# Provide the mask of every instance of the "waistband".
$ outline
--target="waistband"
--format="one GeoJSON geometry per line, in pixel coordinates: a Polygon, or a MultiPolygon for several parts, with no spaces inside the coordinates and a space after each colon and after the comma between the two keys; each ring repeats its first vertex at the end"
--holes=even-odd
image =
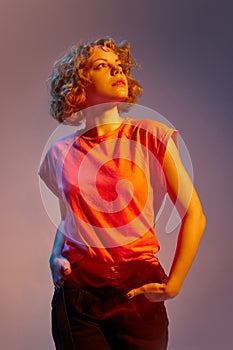
{"type": "Polygon", "coordinates": [[[152,262],[150,262],[143,260],[133,260],[126,262],[122,262],[115,264],[110,264],[101,262],[93,261],[92,260],[87,258],[83,258],[76,262],[72,265],[73,270],[81,269],[91,274],[95,274],[100,275],[106,278],[112,279],[116,279],[122,274],[135,272],[135,270],[147,268],[153,266],[153,267],[158,266],[161,264],[156,260],[152,262]]]}
{"type": "Polygon", "coordinates": [[[143,283],[151,283],[153,282],[164,283],[167,277],[161,265],[158,260],[153,261],[137,260],[133,260],[126,262],[122,262],[118,264],[107,264],[99,262],[93,261],[91,259],[83,258],[77,262],[72,265],[73,278],[75,278],[77,283],[83,287],[83,285],[97,287],[108,285],[121,288],[126,288],[127,290],[129,284],[138,284],[139,287],[143,283]]]}

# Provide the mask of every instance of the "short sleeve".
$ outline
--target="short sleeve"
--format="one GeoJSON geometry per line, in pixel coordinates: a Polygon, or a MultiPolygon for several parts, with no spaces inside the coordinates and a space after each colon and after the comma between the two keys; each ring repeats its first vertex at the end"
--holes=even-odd
{"type": "Polygon", "coordinates": [[[163,169],[165,154],[169,140],[172,138],[178,148],[178,130],[171,128],[164,124],[159,122],[153,122],[153,132],[149,147],[152,152],[156,158],[156,162],[153,157],[151,158],[150,169],[151,177],[151,181],[154,192],[154,210],[156,215],[159,213],[161,206],[167,192],[167,185],[164,173],[164,169],[163,169]]]}
{"type": "Polygon", "coordinates": [[[139,126],[142,131],[141,141],[146,145],[159,162],[161,166],[163,166],[164,158],[168,142],[172,138],[178,149],[178,130],[170,127],[165,124],[160,122],[147,119],[144,119],[139,126]]]}
{"type": "Polygon", "coordinates": [[[157,152],[159,163],[160,161],[161,166],[163,166],[165,154],[168,142],[171,138],[172,138],[177,148],[178,148],[178,130],[171,128],[163,124],[160,124],[157,131],[157,136],[158,148],[157,152]]]}
{"type": "Polygon", "coordinates": [[[38,170],[38,174],[43,181],[50,190],[58,197],[60,197],[60,194],[58,180],[57,157],[55,151],[51,146],[41,163],[38,170]]]}

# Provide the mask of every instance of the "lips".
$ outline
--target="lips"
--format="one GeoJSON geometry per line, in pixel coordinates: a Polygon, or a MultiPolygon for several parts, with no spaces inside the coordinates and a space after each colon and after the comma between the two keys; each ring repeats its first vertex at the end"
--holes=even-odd
{"type": "Polygon", "coordinates": [[[126,86],[126,83],[124,79],[119,79],[115,81],[112,85],[113,86],[126,86]]]}

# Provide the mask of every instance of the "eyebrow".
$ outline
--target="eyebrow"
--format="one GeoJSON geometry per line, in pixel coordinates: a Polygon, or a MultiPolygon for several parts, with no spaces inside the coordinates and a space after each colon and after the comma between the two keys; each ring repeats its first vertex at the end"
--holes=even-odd
{"type": "MultiPolygon", "coordinates": [[[[103,61],[108,62],[108,59],[102,58],[98,58],[96,59],[93,61],[92,62],[93,65],[96,61],[100,60],[103,61]]],[[[117,62],[121,62],[118,58],[114,61],[117,63],[117,62]]]]}

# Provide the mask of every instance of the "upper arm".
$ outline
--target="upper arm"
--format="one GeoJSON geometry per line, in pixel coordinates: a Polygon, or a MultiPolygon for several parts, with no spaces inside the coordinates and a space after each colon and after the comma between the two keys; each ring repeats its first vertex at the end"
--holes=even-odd
{"type": "Polygon", "coordinates": [[[167,189],[169,195],[176,207],[182,218],[186,213],[188,213],[195,211],[202,211],[201,204],[195,189],[191,180],[182,162],[177,148],[171,137],[168,142],[164,160],[164,172],[167,184],[167,189]]]}
{"type": "Polygon", "coordinates": [[[59,188],[57,172],[57,164],[58,156],[55,147],[51,146],[48,150],[41,163],[38,170],[38,174],[45,184],[52,192],[55,196],[60,197],[61,194],[59,188]]]}
{"type": "Polygon", "coordinates": [[[64,202],[60,197],[59,199],[59,203],[61,218],[62,221],[64,221],[66,216],[66,207],[64,202]]]}

